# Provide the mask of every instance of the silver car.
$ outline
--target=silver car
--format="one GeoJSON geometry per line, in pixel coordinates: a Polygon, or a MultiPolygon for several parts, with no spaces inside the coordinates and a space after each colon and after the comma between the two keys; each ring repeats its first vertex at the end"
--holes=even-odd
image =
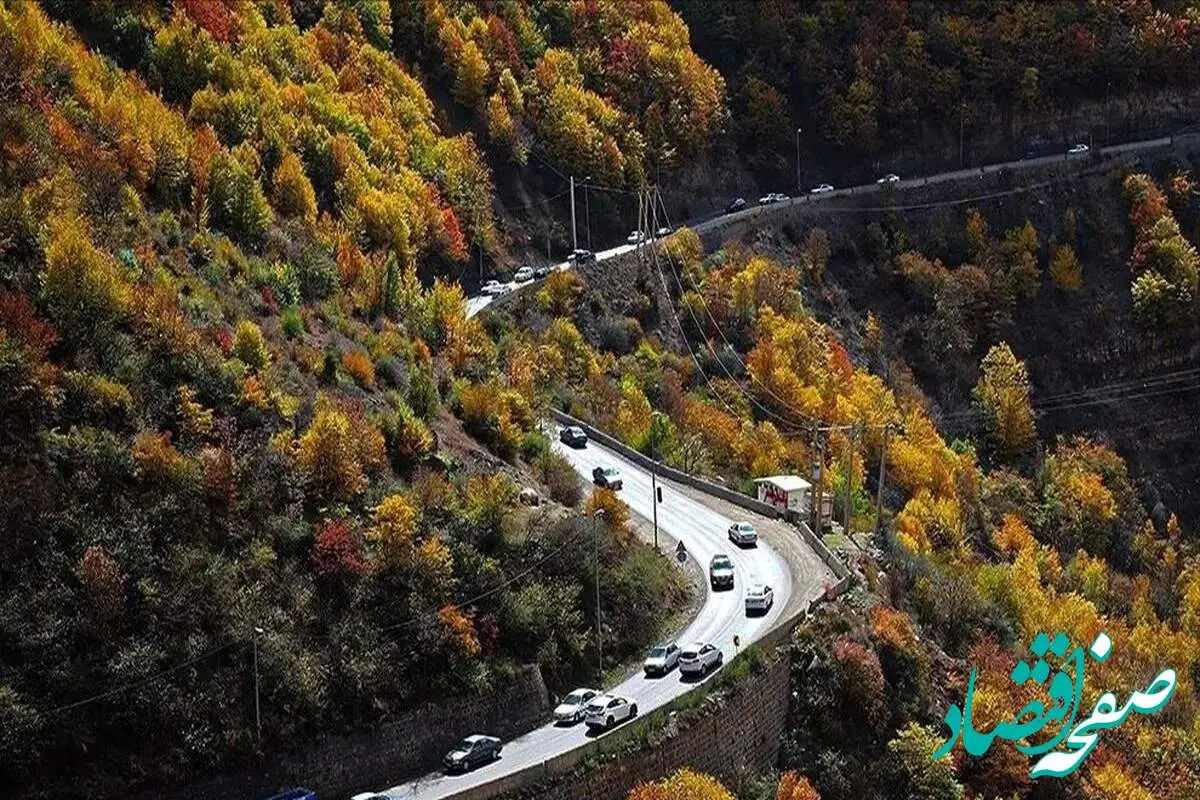
{"type": "Polygon", "coordinates": [[[703,675],[723,665],[723,653],[711,643],[701,643],[697,642],[683,649],[679,658],[679,668],[682,676],[696,676],[703,675]]]}
{"type": "Polygon", "coordinates": [[[834,187],[827,183],[822,183],[810,190],[810,194],[820,194],[832,192],[834,191],[834,187]]]}
{"type": "Polygon", "coordinates": [[[727,532],[729,540],[738,545],[756,545],[758,536],[756,529],[753,524],[745,521],[734,522],[729,528],[727,532]]]}
{"type": "Polygon", "coordinates": [[[643,665],[646,676],[663,675],[667,673],[678,665],[680,656],[680,648],[674,641],[656,646],[651,648],[643,665]]]}
{"type": "Polygon", "coordinates": [[[773,590],[769,585],[761,584],[753,584],[748,589],[745,598],[745,608],[748,616],[755,613],[766,614],[773,607],[773,590]]]}
{"type": "Polygon", "coordinates": [[[575,724],[585,719],[587,705],[602,693],[596,689],[581,688],[573,691],[565,697],[553,711],[553,715],[556,723],[575,724]]]}

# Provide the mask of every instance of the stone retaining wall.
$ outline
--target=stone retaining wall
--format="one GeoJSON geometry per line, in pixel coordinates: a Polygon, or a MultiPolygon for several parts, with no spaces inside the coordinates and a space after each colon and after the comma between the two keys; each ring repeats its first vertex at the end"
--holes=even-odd
{"type": "Polygon", "coordinates": [[[538,666],[531,665],[520,668],[501,690],[482,697],[470,697],[415,709],[373,729],[342,736],[327,736],[294,753],[270,754],[261,764],[166,795],[160,792],[144,795],[145,800],[167,796],[190,800],[246,800],[266,796],[286,787],[304,786],[324,798],[345,798],[372,786],[389,786],[427,772],[459,739],[483,729],[507,739],[522,735],[550,718],[550,698],[538,666]]]}

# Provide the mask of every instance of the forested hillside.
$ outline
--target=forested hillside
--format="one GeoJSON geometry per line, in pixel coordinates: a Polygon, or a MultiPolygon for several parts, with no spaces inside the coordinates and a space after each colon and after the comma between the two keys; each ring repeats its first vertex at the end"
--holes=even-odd
{"type": "Polygon", "coordinates": [[[732,147],[761,180],[774,174],[778,188],[794,186],[796,127],[803,127],[801,143],[809,163],[810,184],[821,178],[837,181],[839,168],[862,180],[899,155],[929,171],[957,166],[962,145],[969,163],[1017,157],[1045,146],[1060,150],[1064,135],[1101,140],[1195,122],[1196,102],[1176,99],[1190,94],[1200,68],[1200,14],[1192,3],[1103,0],[944,3],[925,0],[768,0],[730,3],[719,0],[672,0],[692,32],[696,52],[724,74],[730,94],[732,147]]]}
{"type": "MultiPolygon", "coordinates": [[[[689,600],[680,572],[636,539],[620,502],[603,490],[582,504],[579,478],[538,429],[555,405],[678,467],[748,489],[754,477],[823,465],[824,486],[859,534],[880,527],[883,557],[862,563],[868,585],[855,604],[817,619],[796,640],[795,713],[781,767],[800,771],[769,787],[784,798],[1039,797],[1021,760],[929,759],[946,702],[961,695],[970,663],[1003,677],[1038,630],[1111,634],[1117,654],[1088,686],[1132,690],[1168,664],[1180,677],[1169,711],[1115,731],[1059,797],[1185,799],[1199,795],[1194,674],[1200,647],[1200,569],[1193,535],[1108,442],[1088,433],[1059,439],[1034,409],[1032,383],[1089,364],[1072,356],[1119,297],[1119,333],[1190,359],[1197,292],[1195,191],[1185,164],[1145,165],[1075,197],[1046,195],[908,225],[898,216],[835,233],[812,226],[707,252],[687,228],[654,245],[654,257],[558,273],[505,308],[468,319],[459,277],[477,260],[503,272],[528,241],[511,234],[506,192],[521,190],[541,209],[579,175],[618,194],[685,173],[714,196],[741,167],[790,189],[797,126],[805,156],[828,168],[870,171],[890,154],[997,134],[1009,147],[1029,125],[1158,91],[1186,93],[1195,82],[1200,16],[1187,2],[942,3],[653,0],[236,0],[0,1],[0,795],[44,798],[162,792],[332,732],[367,728],[419,703],[494,689],[517,663],[538,662],[553,689],[595,677],[595,564],[581,541],[598,537],[605,664],[612,669],[637,654],[689,600]],[[552,501],[535,512],[516,501],[526,483],[552,501]],[[880,460],[887,476],[883,510],[873,503],[880,460]],[[258,739],[254,697],[256,652],[263,715],[258,739]],[[1047,367],[1034,343],[1059,346],[1047,367]]],[[[1001,682],[980,689],[989,722],[1027,698],[1001,682]]],[[[650,798],[719,786],[690,774],[643,791],[650,798]]]]}
{"type": "MultiPolygon", "coordinates": [[[[138,17],[158,25],[143,42],[144,79],[85,49],[69,27],[52,23],[35,3],[0,4],[0,369],[0,789],[5,796],[118,796],[138,788],[160,789],[326,732],[373,724],[420,702],[494,688],[514,663],[539,662],[552,685],[594,671],[595,572],[588,540],[600,536],[606,656],[614,664],[646,645],[688,593],[673,567],[633,539],[609,494],[593,501],[613,507],[600,528],[564,508],[533,513],[516,506],[517,481],[530,481],[568,508],[581,501],[577,477],[534,428],[546,405],[526,382],[496,387],[497,348],[479,324],[466,319],[463,292],[451,283],[422,286],[417,272],[440,273],[491,236],[489,174],[470,138],[438,134],[423,88],[388,55],[369,14],[333,4],[302,34],[279,6],[183,4],[170,17],[138,17]],[[506,465],[470,446],[445,405],[470,411],[482,396],[500,404],[476,431],[512,462],[506,465]],[[261,688],[262,740],[256,734],[253,645],[261,688]]],[[[126,47],[130,29],[111,31],[126,47]]]]}
{"type": "MultiPolygon", "coordinates": [[[[583,278],[557,277],[533,298],[509,306],[511,335],[548,343],[573,330],[587,331],[605,373],[572,372],[556,391],[566,408],[674,465],[748,487],[750,478],[779,473],[807,474],[816,462],[840,520],[848,497],[852,530],[867,533],[880,524],[882,558],[859,553],[867,591],[802,628],[794,644],[793,714],[780,767],[800,771],[826,800],[865,797],[1191,797],[1200,789],[1193,753],[1199,571],[1194,535],[1168,510],[1146,508],[1144,487],[1104,437],[1074,436],[1040,442],[1028,368],[1014,349],[991,332],[1008,330],[1038,293],[1077,292],[1085,280],[1109,286],[1100,249],[1085,247],[1082,263],[1067,240],[1043,248],[1031,223],[992,233],[979,210],[963,211],[963,227],[945,241],[966,247],[972,263],[950,269],[910,249],[949,231],[913,225],[848,225],[852,243],[811,227],[804,235],[768,233],[705,254],[696,234],[682,228],[642,262],[586,269],[583,278]],[[981,669],[974,703],[981,730],[987,730],[1035,695],[1006,678],[1037,632],[1062,630],[1078,644],[1106,631],[1118,656],[1088,669],[1083,708],[1107,687],[1143,688],[1167,664],[1180,676],[1170,710],[1111,731],[1077,777],[1046,786],[1029,780],[1027,761],[1006,745],[979,759],[961,752],[933,762],[947,702],[961,698],[971,666],[981,669]],[[917,318],[907,346],[894,314],[847,319],[831,264],[856,254],[866,260],[838,267],[835,274],[863,284],[894,274],[934,305],[933,318],[917,318]],[[969,404],[952,415],[959,438],[949,442],[938,432],[934,410],[902,356],[920,347],[944,356],[947,381],[963,369],[973,375],[969,404]],[[884,456],[889,510],[876,516],[877,476],[884,456]],[[838,311],[839,335],[812,310],[838,311]],[[604,281],[604,299],[597,298],[593,281],[604,281]]],[[[1165,203],[1154,202],[1150,179],[1136,173],[1125,181],[1135,227],[1163,226],[1163,237],[1135,244],[1131,260],[1186,284],[1195,253],[1188,242],[1170,244],[1165,203]]],[[[1146,307],[1125,278],[1113,303],[1146,307]]],[[[1109,200],[1121,203],[1120,176],[1112,177],[1109,200]]],[[[1081,227],[1105,221],[1081,212],[1081,227]]],[[[1161,320],[1134,313],[1144,326],[1161,320]]],[[[871,298],[857,286],[855,300],[871,298]]]]}

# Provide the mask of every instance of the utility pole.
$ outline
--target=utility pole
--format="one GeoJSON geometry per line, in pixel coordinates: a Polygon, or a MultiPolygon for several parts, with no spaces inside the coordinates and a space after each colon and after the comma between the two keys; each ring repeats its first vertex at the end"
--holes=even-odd
{"type": "Polygon", "coordinates": [[[880,460],[877,489],[876,520],[875,530],[877,535],[880,531],[882,526],[882,499],[885,477],[887,451],[892,424],[888,422],[883,429],[883,437],[880,460]]]}
{"type": "Polygon", "coordinates": [[[598,677],[602,682],[603,674],[601,618],[600,566],[599,545],[601,524],[599,520],[605,516],[605,510],[601,508],[594,511],[593,520],[595,555],[596,608],[596,635],[598,666],[598,677]]]}
{"type": "Polygon", "coordinates": [[[257,740],[261,746],[261,722],[260,699],[260,685],[258,663],[258,639],[264,632],[261,627],[255,627],[253,640],[253,657],[256,729],[257,740]]]}
{"type": "Polygon", "coordinates": [[[652,489],[653,522],[654,538],[654,547],[657,552],[659,550],[658,533],[657,508],[660,496],[660,490],[657,486],[656,481],[656,467],[651,467],[652,489]]]}
{"type": "Polygon", "coordinates": [[[824,430],[818,429],[816,436],[817,462],[814,468],[815,474],[814,494],[815,498],[812,511],[813,531],[819,537],[822,527],[823,503],[823,492],[822,488],[823,478],[824,448],[824,430]]]}
{"type": "Polygon", "coordinates": [[[801,160],[800,137],[803,129],[797,126],[796,133],[796,170],[797,192],[798,196],[803,195],[803,187],[801,175],[801,160]]]}
{"type": "Polygon", "coordinates": [[[965,166],[964,134],[965,126],[965,116],[966,102],[965,99],[961,101],[960,108],[960,168],[965,166]]]}
{"type": "Polygon", "coordinates": [[[573,251],[578,249],[576,225],[575,190],[575,180],[573,174],[570,178],[570,206],[572,234],[572,241],[573,251]]]}
{"type": "Polygon", "coordinates": [[[844,476],[846,485],[843,514],[844,534],[853,541],[851,528],[852,516],[852,504],[853,498],[852,494],[853,474],[853,445],[856,428],[847,433],[845,471],[844,476]]]}
{"type": "Polygon", "coordinates": [[[1105,140],[1105,144],[1109,144],[1111,141],[1110,122],[1110,102],[1112,81],[1107,81],[1106,86],[1105,117],[1106,119],[1105,140]]]}
{"type": "Polygon", "coordinates": [[[592,250],[592,244],[590,228],[590,202],[587,183],[584,184],[585,204],[585,224],[587,239],[588,249],[592,250]]]}

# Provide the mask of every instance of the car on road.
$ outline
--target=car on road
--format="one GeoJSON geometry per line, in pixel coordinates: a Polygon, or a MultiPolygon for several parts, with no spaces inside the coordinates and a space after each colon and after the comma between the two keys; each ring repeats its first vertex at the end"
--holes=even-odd
{"type": "Polygon", "coordinates": [[[877,184],[885,184],[898,183],[900,180],[899,176],[893,173],[888,174],[883,176],[876,181],[877,184]]]}
{"type": "Polygon", "coordinates": [[[596,467],[592,473],[593,481],[596,486],[609,489],[613,491],[620,491],[623,487],[623,481],[620,473],[615,467],[596,467]]]}
{"type": "Polygon", "coordinates": [[[1068,155],[1077,155],[1089,153],[1090,148],[1087,144],[1077,143],[1070,147],[1067,152],[1068,155]]]}
{"type": "Polygon", "coordinates": [[[488,280],[481,287],[481,293],[487,295],[499,296],[509,292],[509,286],[496,280],[488,280]]]}
{"type": "Polygon", "coordinates": [[[588,441],[587,435],[579,426],[569,426],[563,428],[560,434],[560,441],[569,446],[575,448],[580,448],[585,447],[588,441]]]}
{"type": "Polygon", "coordinates": [[[746,201],[742,198],[739,197],[732,200],[726,208],[726,213],[734,213],[742,210],[746,208],[746,201]]]}
{"type": "Polygon", "coordinates": [[[770,586],[763,584],[753,584],[748,589],[745,598],[745,608],[748,615],[756,612],[764,614],[770,610],[774,602],[773,590],[770,586]]]}
{"type": "Polygon", "coordinates": [[[547,278],[551,271],[551,267],[548,265],[542,265],[534,268],[533,273],[535,279],[547,278]]]}
{"type": "Polygon", "coordinates": [[[497,738],[490,736],[476,734],[467,737],[444,756],[443,762],[448,772],[466,771],[498,759],[502,749],[502,742],[497,738]]]}
{"type": "Polygon", "coordinates": [[[655,238],[663,238],[668,236],[673,233],[673,229],[669,226],[659,227],[655,232],[655,238]]]}
{"type": "Polygon", "coordinates": [[[1026,161],[1035,159],[1038,157],[1037,154],[1032,151],[1027,151],[1021,156],[1020,161],[1026,161]]]}
{"type": "Polygon", "coordinates": [[[637,715],[637,703],[628,697],[620,696],[601,695],[590,702],[586,708],[585,719],[586,724],[589,728],[606,730],[623,721],[631,719],[637,715]]]}
{"type": "Polygon", "coordinates": [[[780,193],[769,193],[759,198],[759,205],[767,205],[788,200],[789,199],[787,195],[780,193]]]}
{"type": "Polygon", "coordinates": [[[723,653],[711,643],[702,643],[698,642],[684,648],[680,654],[679,667],[682,676],[694,676],[703,675],[723,665],[723,653]]]}
{"type": "Polygon", "coordinates": [[[552,713],[556,723],[575,724],[585,719],[587,705],[602,693],[595,689],[581,688],[573,691],[561,700],[552,713]]]}
{"type": "Polygon", "coordinates": [[[738,545],[753,545],[757,543],[758,534],[755,526],[751,523],[744,521],[739,521],[730,525],[727,531],[727,534],[730,541],[738,545]]]}
{"type": "Polygon", "coordinates": [[[734,565],[727,554],[717,554],[710,560],[709,580],[713,590],[721,588],[734,588],[734,565]]]}
{"type": "Polygon", "coordinates": [[[646,238],[644,233],[639,230],[635,230],[628,235],[626,240],[628,244],[635,245],[644,242],[646,238]]]}
{"type": "Polygon", "coordinates": [[[317,800],[317,796],[315,792],[306,788],[293,788],[269,797],[265,800],[317,800]]]}
{"type": "Polygon", "coordinates": [[[828,193],[834,191],[834,187],[827,183],[822,183],[810,190],[810,194],[819,194],[828,193]]]}
{"type": "Polygon", "coordinates": [[[514,281],[520,283],[528,282],[534,278],[534,271],[532,267],[527,266],[523,266],[518,269],[514,275],[514,281]]]}
{"type": "Polygon", "coordinates": [[[391,800],[387,795],[373,792],[368,792],[355,795],[350,800],[391,800]]]}
{"type": "Polygon", "coordinates": [[[592,251],[584,249],[575,249],[568,257],[568,262],[578,264],[590,262],[596,260],[596,256],[592,251]]]}
{"type": "Polygon", "coordinates": [[[647,676],[664,675],[677,666],[681,650],[675,642],[671,642],[651,647],[643,664],[644,671],[647,676]]]}

